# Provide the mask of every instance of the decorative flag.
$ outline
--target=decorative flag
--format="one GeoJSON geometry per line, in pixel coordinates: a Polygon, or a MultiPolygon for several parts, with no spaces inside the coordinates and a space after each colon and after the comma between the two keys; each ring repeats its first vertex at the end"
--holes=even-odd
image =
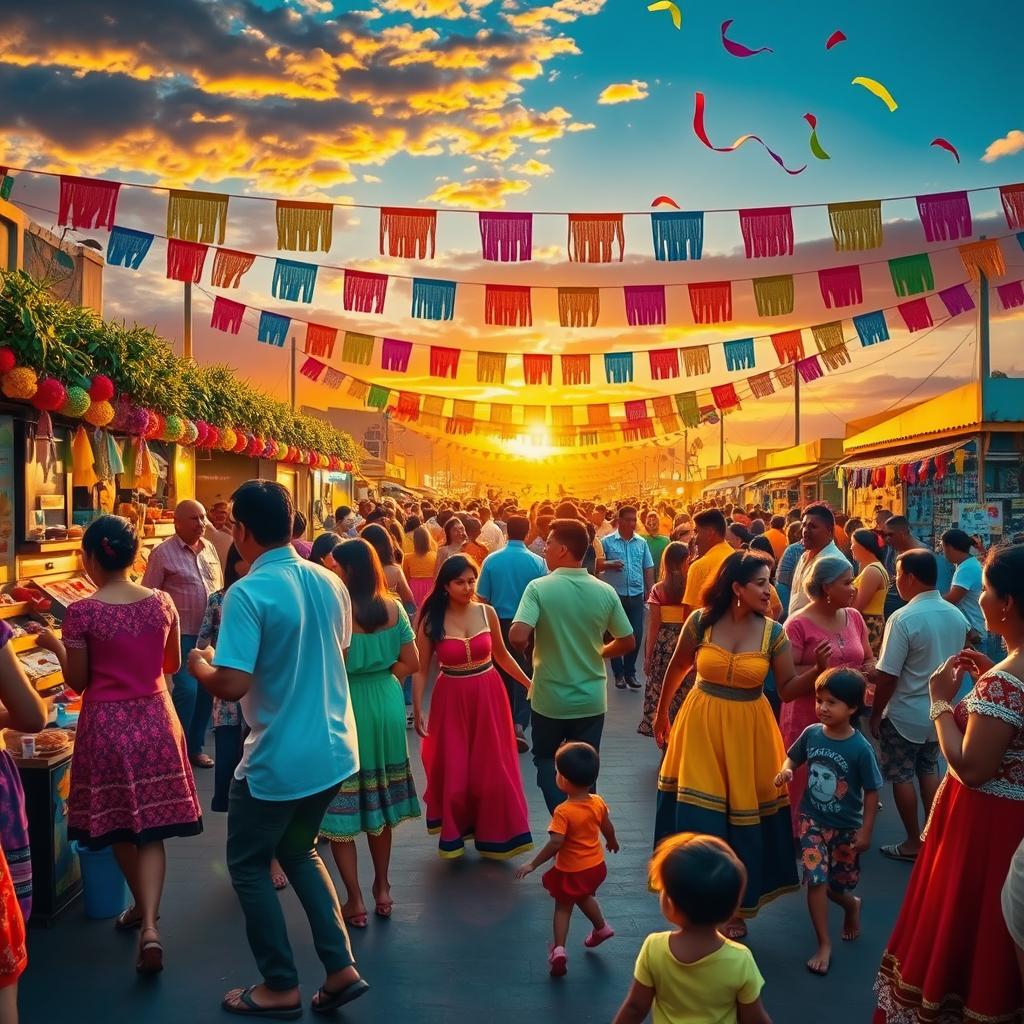
{"type": "Polygon", "coordinates": [[[323,382],[324,385],[335,391],[340,386],[344,379],[345,375],[334,368],[328,367],[323,382]]]}
{"type": "Polygon", "coordinates": [[[512,405],[492,403],[490,407],[490,414],[489,421],[494,424],[510,424],[512,420],[512,405]]]}
{"type": "Polygon", "coordinates": [[[649,418],[649,412],[646,400],[642,399],[624,402],[624,406],[625,416],[627,421],[633,421],[649,418]]]}
{"type": "Polygon", "coordinates": [[[531,290],[529,286],[485,284],[485,302],[484,315],[486,324],[502,326],[532,326],[531,290]]]}
{"type": "Polygon", "coordinates": [[[374,339],[371,335],[348,331],[344,335],[342,354],[343,361],[360,365],[369,365],[373,355],[374,339]]]}
{"type": "Polygon", "coordinates": [[[478,214],[483,259],[489,261],[512,262],[532,260],[532,213],[482,212],[478,214]]]}
{"type": "Polygon", "coordinates": [[[0,178],[0,199],[7,200],[9,199],[13,188],[14,178],[8,174],[4,173],[0,178]]]}
{"type": "Polygon", "coordinates": [[[565,385],[591,384],[591,360],[589,354],[561,354],[560,359],[562,382],[565,385]]]}
{"type": "Polygon", "coordinates": [[[591,327],[597,325],[600,308],[600,289],[595,287],[559,287],[557,292],[558,298],[558,310],[560,327],[591,327]]]}
{"type": "Polygon", "coordinates": [[[655,429],[653,423],[650,419],[640,419],[634,421],[620,424],[624,442],[628,442],[651,439],[655,437],[655,429]]]}
{"type": "Polygon", "coordinates": [[[218,248],[215,253],[211,276],[211,285],[220,288],[235,288],[239,287],[242,276],[254,265],[255,255],[248,253],[222,248],[218,248]]]}
{"type": "Polygon", "coordinates": [[[419,418],[420,410],[420,402],[419,395],[412,393],[400,391],[398,397],[398,401],[394,413],[395,418],[404,421],[414,421],[419,418]]]}
{"type": "Polygon", "coordinates": [[[818,352],[823,353],[831,348],[843,345],[845,340],[841,320],[828,323],[812,326],[812,333],[818,352]]]}
{"type": "Polygon", "coordinates": [[[364,400],[369,390],[369,384],[365,382],[357,380],[353,378],[350,382],[348,391],[349,395],[359,401],[364,400]]]}
{"type": "Polygon", "coordinates": [[[523,354],[522,359],[524,380],[527,385],[538,385],[545,384],[550,385],[552,381],[553,356],[546,354],[523,354]]]}
{"type": "Polygon", "coordinates": [[[1001,186],[999,190],[1004,213],[1008,227],[1012,230],[1024,228],[1024,183],[1013,184],[1001,186]]]}
{"type": "Polygon", "coordinates": [[[834,345],[821,352],[821,359],[825,364],[829,370],[834,371],[840,367],[848,364],[852,361],[845,342],[838,345],[834,345]]]}
{"type": "Polygon", "coordinates": [[[477,355],[477,383],[504,384],[507,360],[507,354],[503,352],[489,352],[479,351],[477,355]]]}
{"type": "Polygon", "coordinates": [[[755,367],[755,349],[753,339],[732,340],[724,344],[724,353],[727,370],[731,371],[751,369],[755,367]]]}
{"type": "Polygon", "coordinates": [[[784,364],[795,362],[804,357],[804,349],[801,330],[798,329],[771,335],[771,340],[780,362],[784,364]]]}
{"type": "Polygon", "coordinates": [[[1018,281],[997,286],[997,292],[1003,309],[1006,310],[1019,307],[1024,306],[1024,281],[1018,281]]]}
{"type": "Polygon", "coordinates": [[[343,306],[345,310],[368,313],[383,313],[388,280],[387,275],[351,270],[344,270],[343,306]]]}
{"type": "Polygon", "coordinates": [[[890,339],[886,319],[882,310],[870,312],[853,317],[853,323],[863,347],[867,347],[890,339]]]}
{"type": "Polygon", "coordinates": [[[272,296],[283,300],[306,303],[312,302],[318,265],[276,258],[272,282],[272,296]]]}
{"type": "Polygon", "coordinates": [[[791,207],[776,207],[740,210],[739,215],[741,229],[747,258],[756,258],[792,255],[794,250],[794,238],[791,207]]]}
{"type": "Polygon", "coordinates": [[[149,233],[115,226],[110,232],[106,257],[108,264],[115,266],[123,266],[129,269],[136,270],[140,267],[152,244],[154,236],[149,233]]]}
{"type": "Polygon", "coordinates": [[[422,407],[423,413],[440,417],[444,411],[445,399],[439,396],[422,396],[422,407]]]}
{"type": "Polygon", "coordinates": [[[667,348],[658,350],[652,350],[648,351],[651,380],[659,380],[676,378],[680,376],[679,348],[667,348]]]}
{"type": "Polygon", "coordinates": [[[388,338],[383,338],[381,352],[381,369],[404,373],[407,370],[412,350],[412,342],[388,338]]]}
{"type": "MultiPolygon", "coordinates": [[[[424,411],[420,413],[419,421],[423,427],[439,431],[443,429],[442,418],[440,414],[430,413],[424,411]]],[[[426,400],[424,397],[424,405],[426,400]]]]}
{"type": "Polygon", "coordinates": [[[841,308],[859,304],[863,301],[863,290],[859,265],[848,266],[823,269],[818,271],[819,286],[826,308],[841,308]]]}
{"type": "Polygon", "coordinates": [[[60,175],[58,225],[65,226],[69,224],[74,229],[104,228],[109,231],[113,229],[120,183],[98,179],[60,175]]]}
{"type": "Polygon", "coordinates": [[[386,408],[390,398],[391,393],[390,389],[375,384],[370,386],[368,393],[365,399],[367,407],[375,408],[383,412],[386,408]]]}
{"type": "Polygon", "coordinates": [[[758,314],[767,317],[785,315],[792,313],[794,308],[794,281],[792,275],[780,275],[753,279],[753,288],[758,314]]]}
{"type": "Polygon", "coordinates": [[[760,374],[749,377],[747,381],[753,397],[759,399],[768,397],[775,393],[775,390],[770,372],[760,374]]]}
{"type": "Polygon", "coordinates": [[[570,427],[574,425],[573,413],[574,407],[570,406],[551,406],[552,420],[552,424],[557,427],[570,427]]]}
{"type": "Polygon", "coordinates": [[[710,372],[711,367],[710,350],[708,345],[686,347],[682,350],[686,375],[691,376],[701,375],[710,372]]]}
{"type": "Polygon", "coordinates": [[[666,297],[664,285],[640,285],[632,286],[626,285],[624,289],[625,304],[627,321],[630,326],[639,326],[662,325],[666,323],[666,297]]]}
{"type": "Polygon", "coordinates": [[[691,308],[695,322],[699,324],[727,322],[732,320],[731,281],[721,281],[719,282],[691,283],[688,287],[691,308]]]}
{"type": "Polygon", "coordinates": [[[952,240],[969,237],[972,233],[972,220],[970,207],[966,191],[961,191],[917,196],[916,202],[927,242],[952,240]]]}
{"type": "Polygon", "coordinates": [[[579,433],[578,438],[578,442],[580,446],[584,446],[597,445],[599,442],[599,435],[598,431],[594,431],[584,430],[579,433]]]}
{"type": "Polygon", "coordinates": [[[261,311],[257,335],[257,341],[283,348],[291,322],[291,318],[266,311],[261,311]]]}
{"type": "Polygon", "coordinates": [[[673,211],[669,212],[652,212],[651,219],[655,258],[660,261],[671,261],[700,260],[702,255],[704,224],[704,213],[695,211],[673,211]]]}
{"type": "Polygon", "coordinates": [[[445,429],[447,433],[458,436],[472,434],[474,424],[472,420],[459,420],[451,418],[446,421],[445,429]]]}
{"type": "Polygon", "coordinates": [[[433,258],[435,254],[437,211],[412,208],[382,207],[380,211],[379,228],[379,250],[381,254],[401,258],[416,259],[433,258]],[[387,248],[385,251],[385,239],[387,239],[387,248]]]}
{"type": "Polygon", "coordinates": [[[207,245],[173,239],[167,239],[167,266],[166,275],[168,279],[194,283],[198,283],[201,279],[206,256],[208,249],[207,245]]]}
{"type": "Polygon", "coordinates": [[[789,363],[775,369],[773,372],[778,383],[783,389],[795,386],[796,363],[789,363]]]}
{"type": "Polygon", "coordinates": [[[675,397],[678,413],[685,427],[692,428],[699,426],[701,417],[697,397],[695,392],[678,393],[675,397]]]}
{"type": "Polygon", "coordinates": [[[624,251],[623,214],[609,214],[587,213],[587,214],[568,214],[568,256],[571,261],[577,262],[600,263],[613,262],[616,242],[618,247],[618,261],[622,262],[624,251]]]}
{"type": "Polygon", "coordinates": [[[679,417],[676,413],[672,412],[666,415],[657,417],[665,435],[677,433],[682,429],[679,417]]]}
{"type": "Polygon", "coordinates": [[[220,193],[173,190],[169,191],[167,214],[167,237],[195,242],[223,244],[225,231],[229,196],[220,193]]]}
{"type": "Polygon", "coordinates": [[[788,168],[780,156],[769,148],[759,136],[749,134],[738,137],[731,145],[723,147],[717,147],[712,144],[707,134],[705,126],[705,97],[703,93],[696,91],[693,124],[694,135],[707,147],[718,152],[733,152],[748,141],[755,141],[761,144],[776,163],[789,175],[796,175],[806,170],[806,165],[796,169],[788,168]]]}
{"type": "Polygon", "coordinates": [[[834,241],[835,250],[840,252],[863,251],[878,248],[883,244],[883,232],[880,200],[860,201],[828,204],[829,221],[834,241]]]}
{"type": "Polygon", "coordinates": [[[455,302],[456,282],[431,279],[413,279],[411,317],[440,321],[453,319],[455,302]]]}
{"type": "Polygon", "coordinates": [[[226,298],[222,296],[216,296],[214,302],[210,324],[212,328],[232,334],[238,334],[242,323],[242,319],[246,309],[246,305],[226,298]]]}
{"type": "Polygon", "coordinates": [[[313,357],[308,357],[298,372],[312,381],[317,381],[322,373],[326,370],[326,365],[320,360],[313,357]]]}
{"type": "Polygon", "coordinates": [[[907,296],[934,289],[934,277],[928,253],[920,253],[892,259],[888,263],[894,289],[897,296],[907,296]]]}
{"type": "Polygon", "coordinates": [[[714,386],[711,389],[713,399],[716,407],[723,412],[738,408],[740,404],[735,388],[734,384],[730,383],[714,386]]]}
{"type": "Polygon", "coordinates": [[[276,200],[277,250],[310,252],[317,251],[329,252],[332,244],[333,220],[333,205],[328,203],[317,203],[302,201],[276,200]]]}
{"type": "Polygon", "coordinates": [[[801,379],[804,383],[808,383],[820,378],[824,375],[817,354],[800,360],[795,365],[801,379]]]}
{"type": "Polygon", "coordinates": [[[938,295],[951,317],[966,312],[975,308],[975,304],[965,284],[961,283],[939,291],[938,295]]]}
{"type": "Polygon", "coordinates": [[[309,323],[307,327],[305,346],[305,352],[310,355],[332,358],[338,330],[331,326],[309,323]]]}
{"type": "Polygon", "coordinates": [[[455,379],[457,374],[460,353],[459,349],[437,346],[430,346],[430,376],[455,379]]]}
{"type": "Polygon", "coordinates": [[[973,281],[978,282],[980,274],[984,274],[989,278],[1001,277],[1006,273],[1001,247],[996,239],[988,239],[962,245],[958,247],[962,262],[965,268],[973,281]]]}
{"type": "Polygon", "coordinates": [[[913,332],[933,326],[933,322],[927,299],[923,297],[901,304],[897,307],[909,331],[913,332]]]}
{"type": "Polygon", "coordinates": [[[457,399],[453,401],[453,411],[452,418],[459,420],[476,420],[476,403],[473,401],[457,399]]]}
{"type": "Polygon", "coordinates": [[[676,411],[673,397],[669,395],[664,396],[659,396],[651,399],[654,415],[659,418],[674,415],[676,411]]]}
{"type": "Polygon", "coordinates": [[[631,351],[624,353],[605,353],[604,358],[605,373],[607,382],[616,384],[629,383],[633,382],[633,355],[631,351]]]}

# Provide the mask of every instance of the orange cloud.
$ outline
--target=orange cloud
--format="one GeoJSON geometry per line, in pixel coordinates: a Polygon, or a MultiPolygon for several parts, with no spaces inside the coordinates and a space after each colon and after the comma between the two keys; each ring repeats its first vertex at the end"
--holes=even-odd
{"type": "Polygon", "coordinates": [[[541,161],[532,158],[524,162],[518,164],[512,165],[511,170],[521,174],[532,176],[542,177],[553,173],[553,168],[549,165],[541,161]]]}
{"type": "Polygon", "coordinates": [[[533,30],[546,28],[548,22],[563,24],[571,23],[580,17],[596,15],[603,9],[605,0],[557,0],[552,5],[545,5],[517,13],[508,13],[504,15],[509,24],[518,29],[533,30]]]}
{"type": "Polygon", "coordinates": [[[646,99],[649,95],[647,82],[634,79],[628,83],[613,83],[604,88],[596,101],[601,105],[610,105],[646,99]]]}
{"type": "Polygon", "coordinates": [[[1008,132],[1004,137],[997,139],[990,143],[981,159],[988,164],[1004,157],[1014,155],[1024,150],[1024,131],[1015,129],[1008,132]]]}
{"type": "Polygon", "coordinates": [[[478,12],[490,4],[492,0],[418,0],[384,0],[379,4],[384,10],[408,14],[416,18],[439,18],[451,20],[480,17],[478,12]]]}
{"type": "Polygon", "coordinates": [[[499,209],[505,207],[505,197],[509,195],[523,194],[530,189],[530,182],[523,180],[492,178],[477,178],[464,182],[450,182],[443,184],[423,200],[451,206],[461,206],[473,209],[499,209]]]}

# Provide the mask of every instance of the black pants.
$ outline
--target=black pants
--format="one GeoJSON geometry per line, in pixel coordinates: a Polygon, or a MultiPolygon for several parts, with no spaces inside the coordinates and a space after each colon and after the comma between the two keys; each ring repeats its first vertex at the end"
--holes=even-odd
{"type": "Polygon", "coordinates": [[[632,627],[635,640],[635,645],[632,651],[624,656],[612,658],[611,663],[613,674],[617,679],[624,677],[631,679],[635,678],[636,672],[636,665],[641,649],[644,627],[644,621],[645,601],[643,595],[638,595],[626,597],[620,595],[619,599],[632,627]]]}
{"type": "Polygon", "coordinates": [[[532,709],[532,740],[533,758],[537,771],[537,783],[544,796],[549,812],[553,812],[555,808],[566,799],[566,795],[557,786],[555,779],[555,754],[562,743],[576,741],[588,743],[599,751],[605,718],[604,714],[572,719],[561,719],[549,718],[532,709]]]}
{"type": "MultiPolygon", "coordinates": [[[[504,682],[514,724],[524,730],[530,723],[530,708],[527,696],[527,690],[506,673],[500,666],[496,666],[504,682]]],[[[500,627],[504,641],[510,653],[528,677],[532,677],[532,639],[524,653],[510,646],[509,633],[513,620],[500,619],[500,627]]]]}

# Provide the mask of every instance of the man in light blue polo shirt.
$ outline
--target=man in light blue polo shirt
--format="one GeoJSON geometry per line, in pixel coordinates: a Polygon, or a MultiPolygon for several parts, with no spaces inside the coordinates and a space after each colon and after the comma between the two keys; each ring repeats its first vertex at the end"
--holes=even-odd
{"type": "MultiPolygon", "coordinates": [[[[509,631],[526,587],[531,581],[547,574],[547,567],[544,560],[524,546],[530,525],[527,516],[510,515],[507,521],[508,541],[505,547],[485,557],[477,584],[477,593],[483,601],[493,606],[498,616],[505,644],[509,647],[509,631]]],[[[508,695],[516,734],[518,751],[522,754],[530,748],[524,731],[530,720],[530,708],[525,689],[499,667],[508,695]]],[[[521,651],[509,648],[527,676],[532,676],[532,649],[521,651]]]]}
{"type": "Polygon", "coordinates": [[[623,658],[612,658],[612,669],[617,688],[638,690],[642,687],[636,677],[636,663],[642,640],[644,621],[644,610],[648,594],[654,582],[654,563],[650,548],[644,539],[636,534],[637,512],[634,507],[626,505],[619,509],[617,517],[617,529],[602,540],[604,552],[604,570],[601,577],[616,591],[632,627],[636,642],[635,648],[623,658]]]}
{"type": "Polygon", "coordinates": [[[314,846],[323,816],[343,781],[358,770],[358,745],[343,656],[351,638],[351,607],[347,592],[335,575],[300,557],[290,545],[294,511],[287,489],[267,480],[251,480],[233,494],[234,544],[252,568],[225,595],[217,649],[192,652],[188,669],[210,693],[225,700],[238,700],[250,730],[229,796],[227,856],[229,872],[246,920],[247,936],[264,983],[228,992],[224,1008],[237,1013],[302,1010],[297,974],[280,903],[270,879],[270,863],[275,854],[304,909],[327,977],[313,1003],[322,1012],[359,998],[369,987],[356,971],[335,888],[314,846]]]}

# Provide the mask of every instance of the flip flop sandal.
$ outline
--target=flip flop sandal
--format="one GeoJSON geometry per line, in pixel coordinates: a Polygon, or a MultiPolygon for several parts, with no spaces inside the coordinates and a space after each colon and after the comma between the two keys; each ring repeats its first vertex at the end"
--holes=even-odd
{"type": "Polygon", "coordinates": [[[237,998],[238,1002],[230,1002],[226,996],[220,1005],[224,1011],[236,1015],[263,1018],[291,1020],[301,1018],[303,1010],[301,1004],[291,1007],[262,1007],[251,997],[256,985],[243,989],[237,998]]]}
{"type": "Polygon", "coordinates": [[[368,914],[362,913],[343,918],[346,925],[351,928],[364,929],[368,927],[368,914]]]}
{"type": "Polygon", "coordinates": [[[377,916],[384,919],[388,919],[392,916],[393,902],[378,902],[375,906],[374,914],[377,916]]]}
{"type": "MultiPolygon", "coordinates": [[[[142,917],[140,913],[135,917],[136,907],[132,906],[123,911],[116,917],[114,925],[115,929],[121,931],[131,931],[140,928],[142,923],[142,917]]],[[[157,920],[161,919],[158,914],[157,920]]]]}
{"type": "Polygon", "coordinates": [[[311,1009],[313,1013],[324,1014],[329,1013],[357,999],[369,991],[370,986],[364,979],[360,978],[335,993],[321,986],[316,995],[315,999],[311,1004],[311,1009]]]}
{"type": "Polygon", "coordinates": [[[908,854],[901,849],[902,844],[889,844],[881,847],[880,851],[882,855],[892,860],[910,863],[916,862],[917,854],[908,854]]]}
{"type": "Polygon", "coordinates": [[[163,948],[160,940],[147,940],[140,944],[136,965],[137,973],[144,975],[154,975],[163,971],[163,948]]]}

